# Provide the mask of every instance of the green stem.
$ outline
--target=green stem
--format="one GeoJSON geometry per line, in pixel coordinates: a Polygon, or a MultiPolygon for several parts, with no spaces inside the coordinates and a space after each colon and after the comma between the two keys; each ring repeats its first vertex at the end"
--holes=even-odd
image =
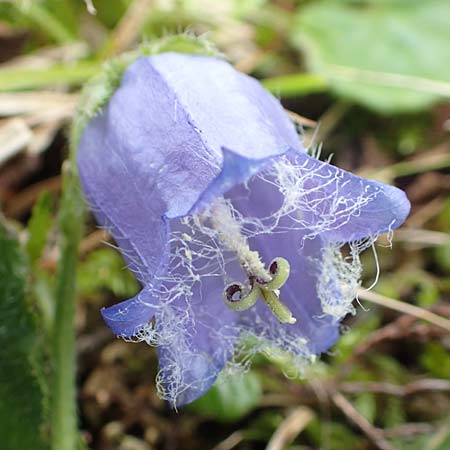
{"type": "Polygon", "coordinates": [[[79,243],[82,237],[83,227],[84,203],[82,199],[76,169],[75,153],[79,135],[71,140],[71,151],[69,160],[63,165],[63,192],[59,217],[60,237],[60,258],[58,268],[56,290],[56,309],[53,332],[53,344],[54,377],[52,388],[52,450],[76,450],[78,443],[78,437],[76,407],[76,392],[75,377],[76,373],[75,358],[76,353],[74,320],[76,296],[76,269],[79,243]]]}

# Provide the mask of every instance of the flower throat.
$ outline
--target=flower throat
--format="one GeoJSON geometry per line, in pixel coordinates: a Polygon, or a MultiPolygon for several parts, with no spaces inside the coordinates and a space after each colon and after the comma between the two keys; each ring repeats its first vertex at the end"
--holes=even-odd
{"type": "Polygon", "coordinates": [[[226,248],[234,253],[247,277],[247,286],[236,282],[224,287],[224,302],[231,310],[242,311],[251,308],[260,297],[269,307],[273,313],[281,323],[295,324],[296,319],[288,308],[280,299],[280,289],[286,282],[289,277],[290,269],[289,261],[279,256],[272,261],[267,270],[263,263],[258,252],[250,249],[247,239],[241,232],[241,227],[234,217],[230,203],[223,198],[219,198],[211,207],[211,226],[217,233],[217,237],[226,248]]]}

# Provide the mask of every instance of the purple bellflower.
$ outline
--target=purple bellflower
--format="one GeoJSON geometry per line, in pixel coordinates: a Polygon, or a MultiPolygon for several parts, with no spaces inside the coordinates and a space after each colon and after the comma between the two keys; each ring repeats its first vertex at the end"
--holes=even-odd
{"type": "Polygon", "coordinates": [[[176,407],[192,402],[208,390],[224,367],[233,369],[248,362],[252,354],[259,351],[278,352],[289,356],[291,365],[299,368],[332,345],[338,339],[340,318],[354,311],[352,304],[360,284],[361,266],[358,253],[373,244],[379,234],[389,232],[402,224],[408,214],[410,206],[405,194],[397,188],[360,178],[307,154],[292,124],[279,102],[254,79],[238,72],[226,62],[216,58],[173,53],[164,53],[154,56],[139,57],[125,72],[120,85],[107,104],[85,127],[78,149],[78,163],[82,187],[98,222],[113,235],[129,267],[144,287],[135,297],[102,310],[103,319],[117,336],[158,346],[160,370],[156,381],[160,395],[176,407]],[[345,244],[346,256],[340,250],[345,244]]]}

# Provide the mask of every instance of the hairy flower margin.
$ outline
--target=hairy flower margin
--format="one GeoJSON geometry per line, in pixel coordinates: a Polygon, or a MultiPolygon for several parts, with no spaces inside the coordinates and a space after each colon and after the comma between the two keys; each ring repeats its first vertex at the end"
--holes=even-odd
{"type": "Polygon", "coordinates": [[[278,101],[255,80],[234,70],[229,64],[219,58],[175,53],[163,53],[139,58],[128,67],[110,100],[85,127],[78,146],[78,165],[83,191],[99,223],[113,235],[129,267],[144,287],[137,296],[102,311],[103,318],[116,335],[158,346],[160,369],[157,380],[159,394],[176,407],[192,402],[208,390],[224,367],[245,366],[255,352],[281,350],[291,358],[290,364],[300,370],[318,354],[327,350],[338,339],[340,318],[354,311],[352,304],[360,284],[361,268],[359,253],[373,244],[379,234],[391,231],[401,225],[407,216],[410,206],[405,194],[397,188],[360,178],[307,154],[292,124],[278,101]]]}

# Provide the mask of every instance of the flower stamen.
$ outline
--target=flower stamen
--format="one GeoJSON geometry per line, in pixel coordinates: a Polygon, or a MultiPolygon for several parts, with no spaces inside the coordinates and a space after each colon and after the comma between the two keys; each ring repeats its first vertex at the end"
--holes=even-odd
{"type": "Polygon", "coordinates": [[[261,289],[263,300],[269,307],[273,313],[281,323],[285,323],[292,324],[296,323],[296,318],[292,314],[285,304],[280,301],[278,294],[274,291],[261,289]]]}
{"type": "Polygon", "coordinates": [[[226,305],[231,309],[235,311],[242,311],[248,309],[253,306],[261,295],[261,290],[257,285],[253,285],[249,290],[245,290],[245,288],[242,284],[238,283],[232,283],[225,288],[224,293],[224,300],[226,305]]]}
{"type": "Polygon", "coordinates": [[[268,290],[276,290],[281,288],[286,282],[289,277],[290,273],[290,264],[286,259],[281,257],[276,257],[271,263],[269,267],[269,271],[272,277],[269,282],[264,282],[258,281],[262,288],[268,290]]]}
{"type": "Polygon", "coordinates": [[[271,263],[267,271],[257,251],[251,250],[246,237],[242,234],[240,225],[233,214],[231,204],[221,197],[213,206],[211,210],[211,224],[222,244],[236,254],[240,264],[247,276],[250,288],[246,288],[242,283],[233,283],[227,286],[224,291],[224,302],[232,311],[242,311],[248,309],[254,305],[260,296],[280,322],[292,324],[296,321],[288,307],[279,299],[280,289],[286,282],[290,273],[290,265],[286,259],[279,257],[275,258],[271,263]]]}

